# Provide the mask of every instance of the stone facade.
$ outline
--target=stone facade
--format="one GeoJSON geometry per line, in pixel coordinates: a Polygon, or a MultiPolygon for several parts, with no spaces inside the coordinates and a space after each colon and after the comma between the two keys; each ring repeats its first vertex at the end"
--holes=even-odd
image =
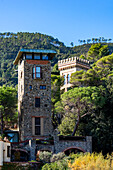
{"type": "Polygon", "coordinates": [[[35,134],[33,132],[33,118],[38,117],[39,117],[43,120],[41,122],[42,124],[41,130],[42,128],[41,136],[47,136],[52,133],[51,132],[52,128],[51,123],[51,118],[50,120],[51,114],[51,65],[50,61],[42,61],[37,63],[37,61],[24,60],[20,63],[22,64],[18,64],[18,105],[19,119],[20,135],[22,140],[30,139],[30,138],[35,136],[35,134]],[[34,66],[37,66],[37,64],[40,68],[41,66],[42,78],[37,79],[33,79],[32,76],[32,70],[34,66]],[[38,108],[35,107],[35,97],[40,98],[40,107],[38,108]],[[40,85],[46,85],[46,89],[43,90],[42,88],[40,91],[40,85]],[[32,86],[31,90],[30,87],[30,86],[32,86]]]}
{"type": "Polygon", "coordinates": [[[61,90],[64,89],[66,90],[64,91],[68,91],[68,89],[73,85],[69,83],[71,75],[71,74],[77,71],[83,70],[86,71],[89,69],[90,69],[90,64],[88,60],[81,59],[77,57],[73,57],[71,58],[66,59],[62,60],[59,60],[58,63],[58,67],[60,71],[60,75],[64,77],[65,81],[63,87],[62,85],[61,90]]]}

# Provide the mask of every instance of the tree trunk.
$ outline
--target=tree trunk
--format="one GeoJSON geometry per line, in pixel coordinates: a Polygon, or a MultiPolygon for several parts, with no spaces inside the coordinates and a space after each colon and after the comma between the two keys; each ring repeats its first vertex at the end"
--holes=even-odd
{"type": "Polygon", "coordinates": [[[1,112],[1,136],[3,136],[3,129],[4,125],[3,118],[3,114],[1,112]]]}
{"type": "Polygon", "coordinates": [[[72,136],[74,136],[78,128],[78,127],[80,120],[80,115],[78,115],[78,118],[73,131],[72,136]]]}

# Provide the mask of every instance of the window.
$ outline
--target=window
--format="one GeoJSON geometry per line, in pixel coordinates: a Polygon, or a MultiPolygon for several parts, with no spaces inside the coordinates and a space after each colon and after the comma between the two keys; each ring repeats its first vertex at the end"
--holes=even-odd
{"type": "Polygon", "coordinates": [[[42,60],[48,60],[48,56],[47,55],[43,55],[42,58],[42,60]]]}
{"type": "Polygon", "coordinates": [[[69,84],[70,80],[70,75],[68,73],[67,78],[67,84],[69,84]]]}
{"type": "Polygon", "coordinates": [[[33,68],[33,79],[40,78],[41,78],[41,67],[36,66],[34,67],[33,68]]]}
{"type": "Polygon", "coordinates": [[[29,89],[32,90],[32,85],[31,86],[30,84],[29,89]]]}
{"type": "Polygon", "coordinates": [[[40,135],[41,133],[41,124],[40,117],[35,117],[35,135],[40,135]]]}
{"type": "Polygon", "coordinates": [[[26,59],[32,59],[32,54],[26,54],[26,59]]]}
{"type": "Polygon", "coordinates": [[[40,107],[40,98],[35,98],[35,107],[40,107]]]}
{"type": "Polygon", "coordinates": [[[40,59],[40,55],[38,54],[34,54],[34,59],[40,59]]]}
{"type": "Polygon", "coordinates": [[[10,146],[7,146],[7,157],[10,157],[10,146]]]}
{"type": "Polygon", "coordinates": [[[46,89],[46,85],[40,85],[40,89],[46,90],[44,89],[46,89]]]}
{"type": "Polygon", "coordinates": [[[32,135],[44,135],[44,118],[42,117],[37,117],[33,116],[32,119],[32,135]]]}
{"type": "Polygon", "coordinates": [[[64,75],[64,86],[66,83],[66,75],[64,75]]]}

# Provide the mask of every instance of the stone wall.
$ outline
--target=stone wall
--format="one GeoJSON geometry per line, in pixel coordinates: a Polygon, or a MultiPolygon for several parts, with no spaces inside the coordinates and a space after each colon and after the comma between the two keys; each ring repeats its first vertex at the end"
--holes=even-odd
{"type": "Polygon", "coordinates": [[[28,60],[23,60],[21,64],[21,65],[18,66],[18,84],[19,88],[18,95],[18,109],[20,117],[20,124],[21,140],[31,139],[33,136],[34,135],[32,131],[33,129],[33,123],[32,121],[33,117],[41,117],[39,118],[43,119],[43,136],[45,136],[51,134],[52,129],[51,118],[51,63],[50,61],[46,61],[28,60]],[[42,78],[37,79],[33,79],[32,76],[32,70],[34,66],[40,66],[42,71],[42,78]],[[40,99],[40,107],[35,107],[35,97],[41,98],[40,99]],[[41,90],[40,87],[40,85],[46,85],[46,89],[45,90],[41,90]],[[32,88],[32,89],[29,88],[31,84],[32,88]],[[21,89],[21,84],[22,86],[22,92],[21,89]],[[23,73],[21,77],[21,72],[23,73]]]}
{"type": "Polygon", "coordinates": [[[36,155],[35,151],[37,150],[38,152],[39,150],[42,151],[40,150],[45,151],[43,150],[48,151],[52,151],[50,152],[56,153],[63,152],[69,149],[74,148],[79,150],[83,152],[88,152],[92,153],[92,137],[90,136],[86,136],[85,139],[87,140],[82,141],[66,140],[59,140],[59,136],[55,135],[54,136],[54,143],[53,145],[49,144],[37,144],[36,146],[36,140],[32,140],[31,142],[30,151],[30,155],[31,159],[36,159],[36,155]]]}

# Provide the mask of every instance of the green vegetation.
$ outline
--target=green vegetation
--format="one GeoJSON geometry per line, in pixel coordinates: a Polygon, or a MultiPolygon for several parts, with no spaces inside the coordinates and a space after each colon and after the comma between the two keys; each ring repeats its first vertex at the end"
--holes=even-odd
{"type": "MultiPolygon", "coordinates": [[[[4,84],[13,86],[17,85],[17,66],[15,66],[14,67],[13,62],[18,52],[21,48],[38,49],[49,49],[56,50],[57,53],[52,62],[52,66],[60,59],[76,56],[80,57],[81,55],[85,56],[86,59],[87,57],[87,53],[89,49],[91,46],[91,44],[86,44],[78,46],[73,46],[73,43],[71,43],[71,46],[73,47],[66,47],[63,42],[60,42],[57,38],[55,39],[54,37],[39,33],[34,33],[24,32],[12,33],[9,32],[5,33],[0,33],[0,76],[0,86],[4,85],[4,84]]],[[[108,47],[111,54],[113,51],[113,45],[112,43],[108,43],[108,47]]]]}
{"type": "Polygon", "coordinates": [[[84,169],[89,170],[97,169],[97,170],[101,169],[99,170],[112,170],[113,168],[113,155],[109,156],[111,155],[107,155],[106,159],[101,153],[99,154],[95,153],[89,154],[91,153],[86,153],[88,154],[81,155],[76,159],[75,160],[73,163],[69,162],[68,165],[71,169],[76,170],[84,169]]]}
{"type": "MultiPolygon", "coordinates": [[[[89,44],[92,41],[88,40],[88,44],[86,44],[79,46],[74,46],[73,48],[73,43],[71,41],[71,47],[66,47],[63,43],[56,39],[50,36],[38,33],[24,33],[20,32],[16,34],[12,33],[0,33],[0,59],[1,63],[0,70],[0,86],[7,85],[17,86],[17,66],[13,66],[13,61],[19,49],[22,48],[49,49],[56,50],[57,54],[54,58],[52,62],[53,69],[51,78],[52,90],[52,119],[54,128],[58,127],[62,135],[74,135],[93,136],[93,150],[99,152],[101,151],[105,154],[109,152],[110,154],[113,149],[113,113],[112,115],[113,107],[113,54],[111,54],[113,51],[113,43],[109,43],[106,45],[105,41],[101,41],[94,39],[91,40],[94,42],[104,42],[104,44],[89,44]],[[58,66],[57,63],[58,59],[62,59],[77,56],[85,59],[89,59],[92,63],[91,68],[86,72],[82,70],[72,74],[71,79],[71,83],[73,84],[73,88],[66,93],[61,95],[60,88],[64,79],[59,76],[58,66]],[[59,122],[61,124],[58,126],[59,122]]],[[[9,120],[13,121],[12,118],[14,118],[13,114],[15,111],[15,101],[14,105],[7,103],[7,108],[4,104],[0,104],[0,106],[2,111],[1,113],[5,118],[1,119],[2,123],[9,122],[9,120]],[[6,118],[5,114],[9,114],[9,117],[6,118]],[[9,110],[10,106],[13,107],[9,110]]],[[[4,89],[1,97],[0,102],[3,101],[2,95],[7,89],[5,86],[0,88],[0,90],[4,89]]],[[[9,97],[6,91],[7,96],[5,97],[5,102],[9,97]]],[[[16,93],[14,91],[12,97],[14,97],[16,93]]],[[[3,130],[3,124],[2,126],[1,133],[3,130]]]]}
{"type": "Polygon", "coordinates": [[[78,127],[80,122],[83,118],[93,114],[96,109],[103,107],[103,106],[105,103],[105,99],[103,95],[105,94],[105,90],[102,86],[100,87],[81,87],[72,89],[65,93],[61,96],[61,101],[56,103],[56,112],[60,114],[62,114],[62,122],[59,126],[59,129],[62,135],[72,135],[72,136],[76,134],[76,135],[81,134],[82,129],[81,129],[77,132],[78,127]]]}
{"type": "Polygon", "coordinates": [[[99,154],[95,153],[89,154],[91,153],[84,153],[86,154],[80,153],[82,154],[70,154],[67,158],[66,156],[60,160],[55,161],[55,162],[45,164],[42,168],[42,170],[70,170],[68,169],[77,170],[82,170],[80,169],[86,170],[90,170],[99,169],[104,170],[104,169],[108,170],[112,170],[113,168],[113,155],[107,155],[105,158],[100,152],[99,154]]]}
{"type": "Polygon", "coordinates": [[[98,152],[102,151],[104,154],[111,153],[113,149],[113,137],[112,139],[113,133],[113,116],[112,112],[113,108],[113,72],[113,54],[105,56],[103,56],[109,53],[109,52],[106,46],[101,46],[100,44],[96,44],[91,46],[88,53],[92,54],[93,58],[97,62],[93,63],[91,70],[90,68],[87,72],[86,72],[82,70],[76,72],[72,74],[71,78],[71,82],[73,85],[73,89],[69,90],[66,94],[65,92],[61,97],[61,100],[56,103],[55,105],[55,109],[58,114],[61,114],[61,119],[62,117],[61,123],[58,127],[62,135],[84,135],[82,136],[91,135],[93,138],[93,151],[97,151],[98,152]],[[99,49],[105,49],[107,50],[103,50],[102,55],[99,56],[101,50],[99,49]],[[80,86],[84,86],[85,87],[80,87],[80,86]]]}
{"type": "Polygon", "coordinates": [[[0,122],[1,126],[1,135],[3,135],[3,131],[5,130],[5,127],[9,127],[7,126],[14,124],[12,123],[17,122],[17,116],[16,112],[17,106],[17,92],[15,88],[3,86],[4,87],[0,87],[0,116],[1,124],[0,122]]]}

